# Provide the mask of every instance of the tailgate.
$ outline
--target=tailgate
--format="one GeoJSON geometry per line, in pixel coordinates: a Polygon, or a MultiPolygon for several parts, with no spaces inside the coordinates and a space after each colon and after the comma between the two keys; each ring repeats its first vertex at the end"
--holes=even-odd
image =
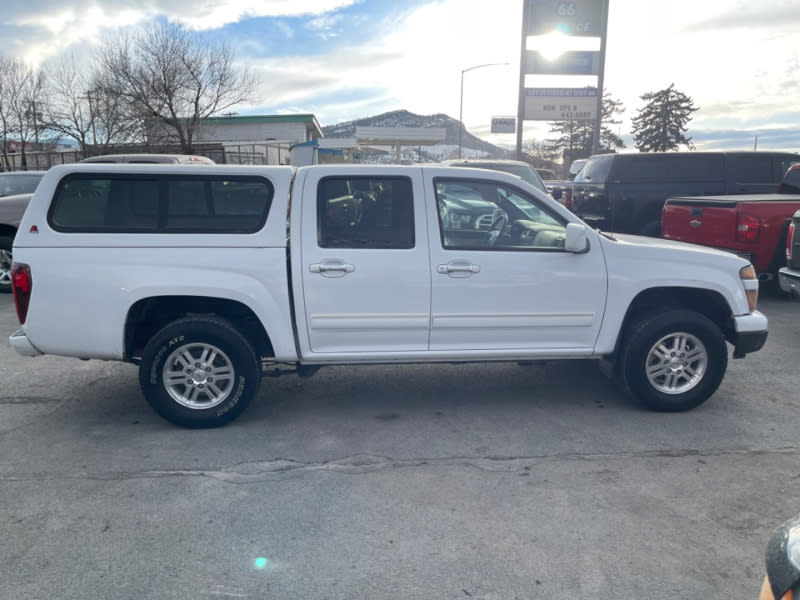
{"type": "Polygon", "coordinates": [[[737,205],[735,201],[714,201],[673,198],[666,201],[662,214],[662,237],[669,239],[710,246],[721,247],[730,247],[735,244],[737,221],[737,205]]]}

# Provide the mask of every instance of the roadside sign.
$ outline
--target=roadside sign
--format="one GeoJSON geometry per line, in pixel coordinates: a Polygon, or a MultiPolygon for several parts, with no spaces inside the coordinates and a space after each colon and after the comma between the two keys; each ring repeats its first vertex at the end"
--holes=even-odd
{"type": "Polygon", "coordinates": [[[597,109],[598,93],[597,88],[526,88],[524,100],[524,119],[553,121],[566,120],[588,120],[595,119],[597,115],[597,109]]]}
{"type": "Polygon", "coordinates": [[[600,68],[600,52],[587,51],[571,51],[563,53],[557,60],[547,60],[537,51],[526,51],[525,74],[558,75],[598,75],[600,68]]]}
{"type": "Polygon", "coordinates": [[[603,0],[574,0],[570,1],[554,0],[526,0],[528,17],[525,27],[526,35],[542,35],[556,31],[572,36],[581,36],[600,37],[602,33],[602,12],[603,0]]]}
{"type": "Polygon", "coordinates": [[[491,120],[491,133],[496,134],[512,134],[516,132],[516,117],[493,117],[491,120]]]}

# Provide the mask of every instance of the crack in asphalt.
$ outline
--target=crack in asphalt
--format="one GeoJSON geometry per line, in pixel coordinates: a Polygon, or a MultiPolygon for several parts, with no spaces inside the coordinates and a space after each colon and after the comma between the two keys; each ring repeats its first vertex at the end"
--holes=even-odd
{"type": "Polygon", "coordinates": [[[66,400],[63,398],[56,398],[38,397],[34,396],[28,397],[23,396],[21,397],[0,397],[0,405],[18,405],[41,404],[61,403],[66,400]]]}
{"type": "Polygon", "coordinates": [[[57,474],[0,475],[0,482],[17,482],[55,480],[117,481],[179,477],[200,477],[213,479],[227,483],[241,485],[285,480],[287,476],[299,476],[316,472],[328,472],[349,475],[360,475],[391,469],[401,469],[421,467],[469,467],[488,472],[501,473],[529,473],[538,464],[562,461],[594,461],[608,459],[649,458],[669,458],[776,455],[800,455],[800,448],[792,447],[758,449],[748,448],[690,450],[655,450],[640,452],[598,453],[575,453],[521,457],[501,456],[392,459],[384,456],[360,454],[322,462],[304,462],[281,458],[262,461],[247,461],[220,469],[173,469],[124,472],[57,474]]]}

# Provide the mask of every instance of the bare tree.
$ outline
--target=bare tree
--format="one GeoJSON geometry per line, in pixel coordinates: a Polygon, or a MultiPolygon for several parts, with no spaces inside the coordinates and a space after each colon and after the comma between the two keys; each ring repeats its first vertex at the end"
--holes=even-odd
{"type": "Polygon", "coordinates": [[[49,94],[50,99],[47,115],[51,129],[71,138],[79,144],[81,152],[88,153],[89,146],[99,146],[105,150],[111,143],[132,141],[138,128],[138,120],[124,100],[113,92],[105,82],[105,78],[103,72],[88,73],[79,69],[73,56],[69,55],[48,70],[49,94]]]}
{"type": "Polygon", "coordinates": [[[135,35],[122,37],[108,43],[101,54],[102,70],[108,77],[107,86],[113,93],[127,100],[141,118],[145,119],[148,137],[152,140],[160,133],[167,138],[158,141],[177,140],[184,152],[192,153],[196,134],[205,119],[247,100],[255,88],[255,80],[246,69],[238,69],[234,63],[234,53],[228,44],[214,45],[174,24],[159,23],[148,26],[135,35]]]}
{"type": "Polygon", "coordinates": [[[0,56],[0,151],[2,154],[2,169],[10,169],[11,165],[8,155],[8,147],[9,137],[11,133],[11,112],[10,108],[12,101],[12,96],[15,92],[12,83],[12,73],[15,67],[15,60],[9,57],[0,56]]]}
{"type": "Polygon", "coordinates": [[[39,143],[40,137],[47,129],[46,121],[44,117],[45,97],[45,76],[18,59],[0,57],[0,127],[2,127],[2,154],[5,167],[10,168],[11,164],[8,154],[9,143],[13,141],[20,143],[21,161],[23,168],[27,167],[26,153],[30,142],[39,143]]]}

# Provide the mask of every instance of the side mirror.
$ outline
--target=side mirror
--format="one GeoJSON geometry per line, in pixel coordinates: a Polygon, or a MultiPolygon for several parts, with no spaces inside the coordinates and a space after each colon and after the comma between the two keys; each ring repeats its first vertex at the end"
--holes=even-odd
{"type": "Polygon", "coordinates": [[[554,199],[559,200],[562,196],[562,192],[563,192],[562,188],[553,188],[551,191],[551,195],[554,199]]]}
{"type": "Polygon", "coordinates": [[[779,600],[785,596],[789,598],[800,591],[800,514],[782,524],[773,531],[768,541],[766,551],[766,568],[768,585],[775,600],[779,600]]]}
{"type": "Polygon", "coordinates": [[[584,224],[576,223],[568,223],[566,227],[565,238],[565,251],[580,254],[588,252],[590,247],[587,228],[584,224]]]}

